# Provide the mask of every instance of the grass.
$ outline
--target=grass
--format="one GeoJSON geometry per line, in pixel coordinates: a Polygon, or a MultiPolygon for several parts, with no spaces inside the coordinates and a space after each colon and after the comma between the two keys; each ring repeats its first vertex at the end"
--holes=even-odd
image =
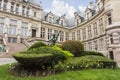
{"type": "Polygon", "coordinates": [[[10,65],[2,65],[4,66],[0,66],[0,80],[119,80],[120,78],[120,69],[113,69],[115,70],[111,69],[91,69],[87,70],[75,71],[71,71],[65,72],[55,75],[53,75],[45,77],[35,77],[23,78],[12,76],[8,71],[8,66],[10,65]]]}

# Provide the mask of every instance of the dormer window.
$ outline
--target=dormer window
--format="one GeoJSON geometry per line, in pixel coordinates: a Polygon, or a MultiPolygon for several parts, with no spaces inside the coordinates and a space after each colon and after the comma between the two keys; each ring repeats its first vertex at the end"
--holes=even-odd
{"type": "Polygon", "coordinates": [[[61,20],[61,26],[63,26],[63,20],[61,20]]]}
{"type": "Polygon", "coordinates": [[[37,13],[35,12],[34,12],[34,16],[35,18],[37,13]]]}

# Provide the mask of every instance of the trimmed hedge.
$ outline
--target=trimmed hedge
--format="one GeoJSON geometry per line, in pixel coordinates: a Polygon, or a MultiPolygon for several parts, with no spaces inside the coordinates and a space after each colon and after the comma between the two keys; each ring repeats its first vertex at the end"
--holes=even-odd
{"type": "Polygon", "coordinates": [[[83,51],[83,54],[82,52],[81,56],[92,55],[100,56],[104,56],[102,53],[93,51],[83,51]]]}
{"type": "Polygon", "coordinates": [[[114,62],[114,61],[109,59],[105,57],[99,56],[91,55],[89,56],[78,57],[71,59],[69,59],[65,64],[66,69],[69,70],[77,70],[89,68],[112,68],[116,67],[116,62],[114,62]]]}
{"type": "Polygon", "coordinates": [[[38,48],[41,47],[46,46],[46,44],[40,41],[37,42],[30,46],[28,50],[30,50],[34,48],[38,48]]]}
{"type": "Polygon", "coordinates": [[[35,67],[39,67],[42,68],[43,66],[47,68],[50,67],[54,67],[54,65],[58,63],[60,61],[64,61],[66,58],[64,54],[50,47],[42,47],[38,48],[35,48],[28,51],[14,54],[13,55],[16,60],[23,65],[27,66],[27,67],[31,66],[35,67]]]}
{"type": "Polygon", "coordinates": [[[84,44],[83,46],[82,42],[70,40],[63,42],[61,46],[62,49],[65,50],[69,51],[76,57],[81,55],[84,50],[84,44]]]}
{"type": "Polygon", "coordinates": [[[42,68],[43,67],[48,68],[45,66],[52,66],[53,55],[51,54],[46,53],[48,54],[28,54],[20,53],[16,53],[14,56],[15,59],[21,64],[26,67],[37,67],[42,68]]]}

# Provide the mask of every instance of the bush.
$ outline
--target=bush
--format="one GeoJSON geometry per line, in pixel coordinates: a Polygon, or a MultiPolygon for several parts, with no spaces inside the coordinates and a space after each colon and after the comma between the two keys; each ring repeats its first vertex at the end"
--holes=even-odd
{"type": "Polygon", "coordinates": [[[72,52],[62,50],[60,47],[54,46],[52,48],[59,51],[65,55],[67,59],[68,58],[75,56],[71,53],[72,52]]]}
{"type": "Polygon", "coordinates": [[[84,50],[84,47],[82,43],[78,41],[75,41],[70,40],[63,42],[61,48],[64,50],[70,51],[75,57],[80,56],[84,50]]]}
{"type": "Polygon", "coordinates": [[[104,56],[102,53],[93,51],[85,51],[80,55],[84,56],[89,55],[95,55],[100,56],[104,56]]]}
{"type": "Polygon", "coordinates": [[[31,46],[30,47],[28,50],[30,50],[34,48],[37,48],[42,47],[47,45],[43,43],[44,42],[39,41],[35,43],[31,46]]]}
{"type": "Polygon", "coordinates": [[[50,67],[50,66],[55,67],[53,66],[59,62],[59,61],[63,61],[67,58],[63,55],[64,54],[50,47],[41,47],[39,48],[35,48],[28,51],[19,53],[13,54],[14,58],[20,63],[28,67],[30,66],[37,67],[43,67],[41,66],[50,67]]]}
{"type": "Polygon", "coordinates": [[[77,70],[89,68],[112,68],[116,67],[116,62],[114,62],[114,61],[109,59],[105,57],[99,56],[89,55],[91,56],[86,56],[74,58],[69,60],[65,63],[67,70],[77,70]]]}

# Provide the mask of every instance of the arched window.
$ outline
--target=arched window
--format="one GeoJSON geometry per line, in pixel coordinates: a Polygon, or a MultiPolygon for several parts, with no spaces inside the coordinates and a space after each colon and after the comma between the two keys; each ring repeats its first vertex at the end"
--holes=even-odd
{"type": "Polygon", "coordinates": [[[110,44],[113,44],[113,35],[111,33],[110,38],[110,44]]]}

